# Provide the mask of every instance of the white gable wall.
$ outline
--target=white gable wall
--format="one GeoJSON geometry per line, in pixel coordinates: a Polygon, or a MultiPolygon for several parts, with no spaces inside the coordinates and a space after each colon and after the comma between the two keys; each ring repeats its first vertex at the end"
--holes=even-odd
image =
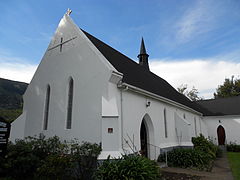
{"type": "Polygon", "coordinates": [[[214,144],[218,145],[218,142],[217,129],[220,124],[225,130],[226,138],[225,144],[234,143],[240,144],[240,135],[239,131],[240,127],[240,117],[239,115],[237,116],[214,116],[204,117],[204,121],[206,124],[208,130],[209,136],[207,137],[212,140],[214,144]]]}
{"type": "MultiPolygon", "coordinates": [[[[80,141],[101,142],[101,131],[102,95],[107,94],[108,81],[111,76],[111,72],[115,70],[108,62],[98,51],[79,29],[73,24],[69,18],[65,15],[61,22],[49,47],[55,47],[60,41],[61,37],[66,40],[76,36],[77,38],[63,45],[61,53],[59,47],[46,52],[28,88],[24,96],[24,112],[26,112],[26,119],[24,136],[33,136],[42,133],[48,136],[56,135],[68,140],[75,138],[79,139],[80,141]],[[68,90],[70,77],[72,77],[74,81],[73,100],[72,129],[66,129],[68,90]],[[44,109],[45,104],[47,85],[50,84],[50,97],[48,125],[47,130],[43,130],[44,109]]],[[[12,137],[13,140],[18,137],[12,137]]],[[[13,127],[12,131],[17,128],[13,127]]]]}

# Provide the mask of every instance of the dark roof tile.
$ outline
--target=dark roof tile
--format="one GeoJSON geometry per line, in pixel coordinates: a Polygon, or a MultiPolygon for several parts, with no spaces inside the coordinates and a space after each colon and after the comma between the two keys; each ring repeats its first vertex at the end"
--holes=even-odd
{"type": "Polygon", "coordinates": [[[206,100],[197,101],[198,104],[205,108],[209,110],[209,112],[204,112],[204,115],[207,116],[214,116],[231,115],[240,115],[240,96],[234,96],[236,97],[221,98],[206,100]]]}

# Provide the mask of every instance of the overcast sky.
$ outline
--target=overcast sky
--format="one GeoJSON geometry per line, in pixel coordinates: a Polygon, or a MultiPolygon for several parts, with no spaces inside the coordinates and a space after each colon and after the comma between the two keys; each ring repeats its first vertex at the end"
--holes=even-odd
{"type": "Polygon", "coordinates": [[[188,88],[196,87],[199,91],[201,96],[211,99],[218,85],[222,84],[225,78],[229,78],[233,75],[240,79],[240,0],[234,0],[131,0],[104,0],[100,1],[96,0],[38,0],[9,0],[7,1],[0,1],[1,12],[0,21],[0,77],[26,82],[30,81],[54,33],[61,18],[68,8],[72,9],[71,17],[78,26],[134,60],[137,61],[137,56],[139,52],[141,36],[144,37],[146,49],[149,55],[151,71],[163,78],[176,88],[183,84],[188,84],[188,88]]]}

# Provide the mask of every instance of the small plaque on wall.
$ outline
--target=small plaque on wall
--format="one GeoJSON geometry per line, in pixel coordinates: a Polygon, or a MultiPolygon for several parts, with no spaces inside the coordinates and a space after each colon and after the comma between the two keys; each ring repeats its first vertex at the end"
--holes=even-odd
{"type": "Polygon", "coordinates": [[[113,133],[113,128],[108,128],[108,133],[111,133],[109,134],[113,133]]]}

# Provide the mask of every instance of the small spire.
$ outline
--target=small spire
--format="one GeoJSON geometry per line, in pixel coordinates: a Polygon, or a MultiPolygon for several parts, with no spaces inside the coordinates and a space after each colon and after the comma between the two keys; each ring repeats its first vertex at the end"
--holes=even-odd
{"type": "Polygon", "coordinates": [[[140,54],[146,54],[146,51],[143,38],[142,36],[140,51],[140,54]]]}
{"type": "Polygon", "coordinates": [[[149,56],[146,52],[144,41],[143,37],[142,37],[140,49],[140,53],[137,57],[139,58],[139,65],[143,66],[145,69],[149,70],[148,58],[149,56]]]}
{"type": "Polygon", "coordinates": [[[70,16],[70,15],[72,12],[72,10],[68,8],[66,14],[66,15],[70,16]]]}

